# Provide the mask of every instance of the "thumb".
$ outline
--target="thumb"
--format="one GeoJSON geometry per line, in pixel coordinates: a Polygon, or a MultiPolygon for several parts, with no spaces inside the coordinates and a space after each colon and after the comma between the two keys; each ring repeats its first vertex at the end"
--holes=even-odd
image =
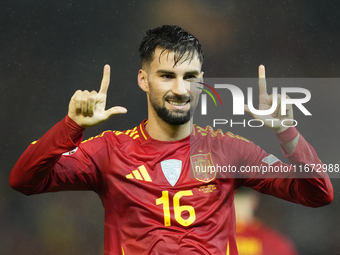
{"type": "Polygon", "coordinates": [[[107,119],[115,115],[120,114],[125,114],[127,111],[127,109],[123,107],[119,106],[114,106],[116,107],[113,107],[105,111],[105,112],[107,119]]]}
{"type": "Polygon", "coordinates": [[[256,115],[250,111],[250,110],[247,104],[244,104],[244,111],[248,113],[255,118],[258,118],[258,115],[256,115]]]}

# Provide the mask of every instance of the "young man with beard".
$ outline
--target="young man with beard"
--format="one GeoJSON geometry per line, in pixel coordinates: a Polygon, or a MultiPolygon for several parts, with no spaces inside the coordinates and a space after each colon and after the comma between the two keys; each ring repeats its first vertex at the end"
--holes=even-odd
{"type": "MultiPolygon", "coordinates": [[[[191,114],[197,105],[200,89],[190,91],[190,81],[202,78],[203,50],[198,40],[192,35],[178,26],[163,26],[148,31],[140,46],[142,66],[138,74],[138,83],[142,90],[146,92],[148,105],[148,118],[138,126],[129,130],[105,132],[82,143],[82,134],[85,129],[107,120],[113,115],[126,113],[126,109],[122,107],[114,107],[105,111],[106,99],[110,76],[110,67],[106,64],[99,93],[77,90],[70,100],[68,115],[43,136],[40,140],[31,144],[18,161],[11,173],[10,183],[13,188],[27,195],[65,190],[92,190],[99,194],[105,210],[105,254],[183,254],[237,254],[235,231],[234,192],[241,186],[247,186],[263,193],[270,194],[286,200],[312,207],[322,206],[332,202],[333,190],[327,173],[312,173],[308,179],[244,178],[215,178],[215,176],[199,176],[192,172],[196,164],[242,166],[261,165],[265,162],[273,161],[273,157],[246,139],[229,133],[214,132],[211,128],[203,128],[190,124],[191,114]],[[66,152],[74,150],[72,154],[66,152]]],[[[318,164],[319,160],[314,150],[294,128],[287,128],[277,125],[272,128],[277,135],[286,156],[292,164],[318,164]]],[[[268,109],[271,105],[271,97],[267,95],[264,79],[259,83],[260,93],[260,109],[268,109]]],[[[272,115],[264,118],[292,119],[292,109],[290,105],[285,116],[281,116],[278,110],[272,115]]],[[[260,78],[264,78],[264,67],[260,65],[259,72],[260,78]]],[[[275,159],[272,165],[279,166],[284,164],[275,159]]]]}

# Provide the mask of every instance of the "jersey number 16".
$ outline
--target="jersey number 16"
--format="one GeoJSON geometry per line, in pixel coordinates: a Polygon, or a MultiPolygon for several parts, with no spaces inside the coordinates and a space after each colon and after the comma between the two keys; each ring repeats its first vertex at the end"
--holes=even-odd
{"type": "MultiPolygon", "coordinates": [[[[173,198],[174,214],[176,221],[180,224],[184,226],[188,226],[190,225],[195,221],[196,217],[195,211],[193,207],[188,205],[184,205],[180,206],[180,198],[183,196],[192,196],[193,194],[191,190],[187,190],[183,191],[180,191],[175,194],[173,198]],[[189,216],[187,219],[183,219],[182,215],[180,214],[184,211],[188,211],[189,212],[189,216]]],[[[169,203],[169,192],[167,191],[162,191],[162,197],[156,199],[156,205],[164,204],[163,205],[164,221],[164,225],[167,226],[171,226],[170,212],[169,203]]]]}

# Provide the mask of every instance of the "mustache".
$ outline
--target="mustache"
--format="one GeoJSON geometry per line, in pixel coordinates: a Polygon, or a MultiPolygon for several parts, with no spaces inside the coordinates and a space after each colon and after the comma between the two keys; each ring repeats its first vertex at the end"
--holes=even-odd
{"type": "Polygon", "coordinates": [[[175,95],[168,95],[170,96],[165,96],[164,99],[167,100],[182,102],[184,102],[191,101],[192,99],[192,97],[188,95],[181,95],[183,96],[175,95]]]}

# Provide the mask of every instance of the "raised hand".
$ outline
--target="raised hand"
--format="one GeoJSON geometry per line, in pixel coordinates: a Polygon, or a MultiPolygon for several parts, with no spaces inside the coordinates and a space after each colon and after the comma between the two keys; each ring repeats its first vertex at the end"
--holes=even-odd
{"type": "Polygon", "coordinates": [[[79,125],[85,128],[93,126],[105,121],[114,115],[119,114],[123,114],[127,112],[126,108],[118,106],[105,110],[106,104],[107,93],[110,81],[110,68],[109,64],[104,66],[103,77],[100,89],[98,93],[95,91],[90,92],[86,90],[82,91],[81,90],[77,90],[72,97],[69,104],[68,116],[79,125]]]}
{"type": "MultiPolygon", "coordinates": [[[[259,115],[252,113],[249,109],[248,105],[245,105],[245,111],[249,113],[256,119],[262,120],[264,123],[264,125],[272,129],[276,133],[280,133],[287,129],[287,128],[293,124],[293,112],[292,105],[287,105],[285,116],[281,114],[281,96],[279,93],[277,96],[277,106],[275,110],[272,114],[268,115],[259,115]],[[280,123],[284,120],[284,126],[280,123]]],[[[265,75],[265,68],[262,64],[259,67],[259,110],[267,110],[271,108],[273,103],[273,95],[268,95],[266,82],[265,75]]]]}

